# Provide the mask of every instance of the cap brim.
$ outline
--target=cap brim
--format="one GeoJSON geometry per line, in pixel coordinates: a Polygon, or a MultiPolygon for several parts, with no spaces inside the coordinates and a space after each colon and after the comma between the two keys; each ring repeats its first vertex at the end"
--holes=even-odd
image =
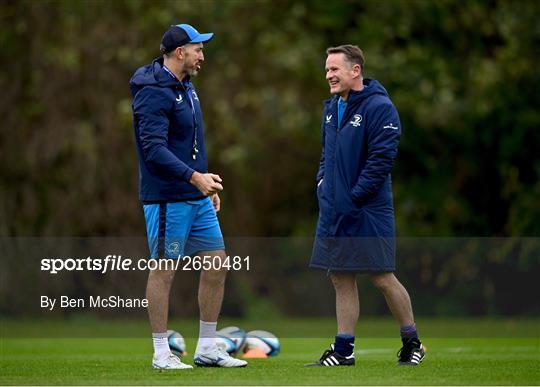
{"type": "Polygon", "coordinates": [[[196,37],[189,42],[191,43],[204,43],[208,42],[213,39],[214,33],[203,33],[205,34],[200,34],[196,37]]]}

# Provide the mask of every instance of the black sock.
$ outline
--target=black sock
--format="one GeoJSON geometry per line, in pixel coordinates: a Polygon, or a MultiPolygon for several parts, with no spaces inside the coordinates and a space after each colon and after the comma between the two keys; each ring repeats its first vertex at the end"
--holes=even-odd
{"type": "Polygon", "coordinates": [[[334,350],[340,355],[345,357],[349,356],[353,353],[354,349],[354,343],[355,337],[349,334],[341,333],[337,335],[336,334],[335,339],[334,350]]]}

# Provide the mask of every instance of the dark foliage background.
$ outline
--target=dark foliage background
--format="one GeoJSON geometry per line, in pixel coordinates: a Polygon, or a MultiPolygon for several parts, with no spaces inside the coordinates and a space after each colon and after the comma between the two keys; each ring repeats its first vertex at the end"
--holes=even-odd
{"type": "MultiPolygon", "coordinates": [[[[203,107],[211,170],[224,177],[223,208],[220,217],[224,235],[247,237],[312,237],[317,214],[314,180],[320,149],[320,117],[328,89],[324,79],[325,48],[347,42],[359,45],[367,55],[366,76],[376,78],[385,85],[400,113],[404,132],[393,177],[397,227],[401,237],[505,237],[504,249],[479,253],[473,242],[465,238],[446,256],[434,250],[400,259],[400,276],[415,292],[440,296],[420,297],[418,309],[424,313],[453,314],[538,313],[538,250],[530,247],[540,233],[540,111],[540,74],[537,63],[540,53],[539,3],[534,1],[298,1],[141,1],[5,1],[0,4],[0,117],[0,235],[8,237],[35,236],[144,236],[143,216],[137,197],[137,164],[132,129],[128,81],[135,69],[157,57],[160,37],[170,23],[189,22],[202,31],[215,31],[215,39],[205,47],[206,62],[196,82],[203,107]],[[523,303],[503,295],[517,291],[523,303]]],[[[275,262],[262,262],[257,273],[239,275],[230,286],[232,292],[249,294],[235,310],[245,314],[256,301],[280,312],[295,313],[294,303],[306,296],[293,289],[296,281],[327,282],[322,274],[307,274],[305,250],[296,255],[287,253],[275,270],[275,262]],[[295,296],[284,303],[281,287],[295,296]]],[[[362,282],[370,313],[384,312],[384,301],[362,282]]],[[[323,312],[315,307],[304,313],[323,312]]],[[[319,293],[331,291],[324,285],[319,293]]]]}

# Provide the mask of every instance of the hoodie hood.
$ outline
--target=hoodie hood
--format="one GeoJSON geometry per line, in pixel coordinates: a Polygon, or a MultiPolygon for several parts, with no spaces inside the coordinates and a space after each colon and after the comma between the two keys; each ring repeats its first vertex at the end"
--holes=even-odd
{"type": "Polygon", "coordinates": [[[172,78],[163,68],[163,58],[157,58],[152,63],[139,68],[135,72],[130,81],[130,88],[133,98],[143,87],[151,85],[161,87],[173,87],[178,85],[178,80],[172,78]]]}
{"type": "Polygon", "coordinates": [[[388,97],[389,96],[386,90],[377,80],[371,79],[363,79],[364,88],[360,91],[355,91],[351,90],[349,94],[349,98],[348,99],[351,103],[357,100],[362,100],[370,97],[376,95],[382,95],[388,97]]]}

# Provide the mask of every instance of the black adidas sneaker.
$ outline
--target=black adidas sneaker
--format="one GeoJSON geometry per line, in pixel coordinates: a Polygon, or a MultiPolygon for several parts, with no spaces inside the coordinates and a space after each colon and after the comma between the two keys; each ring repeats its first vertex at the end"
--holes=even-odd
{"type": "Polygon", "coordinates": [[[338,353],[334,351],[334,344],[332,344],[330,348],[326,350],[318,361],[314,363],[305,364],[305,366],[351,366],[355,365],[354,350],[350,356],[343,356],[338,353]]]}
{"type": "Polygon", "coordinates": [[[415,338],[409,338],[411,339],[402,338],[403,346],[397,353],[398,359],[398,365],[407,365],[416,366],[420,364],[424,358],[426,353],[426,349],[419,339],[415,338]]]}

